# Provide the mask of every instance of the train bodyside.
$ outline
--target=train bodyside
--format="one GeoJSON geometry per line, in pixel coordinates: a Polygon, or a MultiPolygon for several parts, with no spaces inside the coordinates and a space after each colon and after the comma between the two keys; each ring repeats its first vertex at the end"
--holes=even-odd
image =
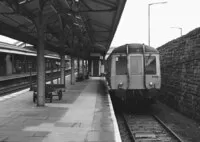
{"type": "MultiPolygon", "coordinates": [[[[107,68],[108,72],[107,79],[108,80],[111,91],[115,91],[116,92],[120,90],[131,91],[136,91],[141,90],[144,92],[149,92],[144,94],[143,93],[143,97],[151,98],[151,97],[155,96],[155,93],[150,93],[155,91],[151,91],[153,90],[160,89],[161,85],[160,64],[159,55],[158,51],[151,47],[146,46],[142,44],[128,44],[122,46],[115,49],[108,58],[107,63],[107,68]]],[[[134,93],[131,94],[134,95],[134,93]]]]}
{"type": "MultiPolygon", "coordinates": [[[[32,73],[33,72],[36,72],[36,58],[37,54],[33,48],[20,48],[14,45],[6,43],[0,42],[0,76],[4,76],[14,74],[29,73],[31,68],[32,73]]],[[[60,62],[60,58],[57,54],[47,51],[49,52],[45,51],[47,52],[45,56],[45,70],[48,71],[46,70],[58,69],[61,63],[60,62]]],[[[69,61],[65,63],[65,65],[68,69],[70,67],[70,63],[69,61]]]]}

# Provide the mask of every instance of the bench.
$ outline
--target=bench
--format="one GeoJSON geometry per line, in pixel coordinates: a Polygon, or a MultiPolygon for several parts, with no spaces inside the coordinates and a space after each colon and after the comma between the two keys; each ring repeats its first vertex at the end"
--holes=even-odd
{"type": "MultiPolygon", "coordinates": [[[[65,84],[45,84],[45,99],[49,99],[50,103],[52,102],[53,96],[58,96],[58,99],[61,100],[62,98],[62,89],[66,88],[65,87],[65,84]]],[[[32,88],[33,94],[33,102],[36,102],[37,98],[37,86],[33,86],[32,88]]]]}

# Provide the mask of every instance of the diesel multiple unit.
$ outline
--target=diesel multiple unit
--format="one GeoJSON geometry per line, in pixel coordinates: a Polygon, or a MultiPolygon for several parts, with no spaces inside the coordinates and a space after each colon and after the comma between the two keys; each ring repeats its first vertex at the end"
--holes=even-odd
{"type": "Polygon", "coordinates": [[[110,89],[110,93],[115,95],[119,98],[124,101],[129,101],[130,99],[133,104],[133,101],[138,102],[144,101],[151,102],[155,99],[156,95],[156,90],[161,88],[161,84],[160,63],[159,56],[159,52],[155,49],[146,45],[142,44],[128,44],[120,46],[114,49],[107,59],[107,71],[106,76],[110,89]]]}

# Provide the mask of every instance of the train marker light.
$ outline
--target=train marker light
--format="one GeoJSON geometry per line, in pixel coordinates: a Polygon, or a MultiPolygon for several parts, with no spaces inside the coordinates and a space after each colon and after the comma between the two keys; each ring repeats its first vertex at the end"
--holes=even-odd
{"type": "Polygon", "coordinates": [[[118,88],[121,89],[122,89],[123,85],[123,82],[121,82],[118,84],[118,88]]]}

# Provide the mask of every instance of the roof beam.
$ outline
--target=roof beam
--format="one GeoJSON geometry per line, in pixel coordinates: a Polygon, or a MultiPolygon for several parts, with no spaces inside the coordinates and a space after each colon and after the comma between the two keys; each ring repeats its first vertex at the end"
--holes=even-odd
{"type": "MultiPolygon", "coordinates": [[[[1,34],[8,37],[24,42],[34,45],[38,46],[37,45],[37,38],[29,35],[26,34],[28,33],[23,32],[16,28],[8,25],[4,23],[0,23],[0,34],[1,34]]],[[[61,49],[62,48],[57,49],[59,48],[55,48],[55,46],[51,45],[52,44],[46,42],[45,45],[46,43],[46,47],[49,47],[46,49],[56,52],[62,52],[60,51],[61,49]]]]}
{"type": "Polygon", "coordinates": [[[72,14],[81,13],[92,13],[107,12],[112,12],[117,10],[117,7],[111,7],[113,8],[102,9],[92,10],[94,9],[90,10],[81,10],[75,11],[67,9],[60,9],[58,12],[62,14],[62,13],[66,14],[67,13],[74,13],[72,14]]]}
{"type": "Polygon", "coordinates": [[[108,9],[104,9],[92,10],[79,10],[78,12],[84,13],[85,12],[95,12],[93,13],[98,12],[112,12],[117,10],[117,7],[113,7],[108,9]]]}
{"type": "Polygon", "coordinates": [[[101,23],[100,22],[96,20],[90,19],[89,21],[93,24],[104,29],[109,30],[110,30],[110,27],[108,25],[101,23]]]}
{"type": "Polygon", "coordinates": [[[18,29],[14,27],[8,25],[4,23],[0,23],[0,34],[16,39],[20,41],[26,42],[31,44],[35,45],[36,42],[37,44],[37,39],[32,37],[32,36],[27,35],[26,33],[22,32],[18,29]]]}
{"type": "Polygon", "coordinates": [[[108,30],[106,31],[92,31],[95,32],[101,33],[104,32],[102,33],[107,32],[111,32],[108,30]]]}
{"type": "Polygon", "coordinates": [[[102,1],[94,0],[92,1],[103,5],[106,6],[111,7],[108,9],[99,9],[95,10],[88,5],[84,0],[83,0],[80,2],[84,4],[83,5],[89,10],[81,10],[83,11],[79,10],[78,12],[108,12],[115,11],[117,8],[116,4],[112,2],[105,0],[107,1],[103,1],[101,0],[102,1]]]}
{"type": "Polygon", "coordinates": [[[6,1],[6,3],[14,12],[18,11],[19,7],[19,3],[18,5],[17,0],[13,1],[9,0],[3,0],[5,3],[6,1]]]}
{"type": "Polygon", "coordinates": [[[21,5],[25,5],[33,1],[34,0],[22,0],[22,1],[18,3],[21,5]]]}
{"type": "Polygon", "coordinates": [[[0,12],[0,14],[5,15],[20,15],[14,12],[0,12]]]}
{"type": "Polygon", "coordinates": [[[94,2],[105,6],[112,7],[110,8],[116,7],[116,3],[114,3],[108,0],[104,1],[106,0],[91,0],[94,2]]]}
{"type": "Polygon", "coordinates": [[[108,37],[101,35],[97,35],[96,38],[107,39],[108,37]]]}
{"type": "Polygon", "coordinates": [[[83,0],[80,2],[84,4],[83,5],[89,10],[92,10],[92,8],[86,4],[87,3],[83,0]]]}
{"type": "MultiPolygon", "coordinates": [[[[6,1],[11,8],[12,8],[14,12],[12,13],[6,13],[9,14],[15,14],[13,13],[20,15],[21,15],[27,18],[33,23],[34,23],[34,20],[36,17],[37,16],[27,10],[26,9],[23,5],[18,5],[20,4],[16,3],[16,1],[13,3],[12,3],[8,0],[6,0],[6,1]],[[13,4],[14,6],[16,8],[13,8],[13,4]]],[[[5,16],[11,19],[12,20],[14,20],[14,22],[16,22],[21,26],[22,26],[26,29],[30,29],[26,26],[25,25],[21,25],[21,23],[18,23],[18,22],[11,18],[7,16],[5,16]]],[[[43,9],[44,5],[49,1],[47,0],[43,1],[42,1],[40,9],[43,9]]],[[[58,34],[55,34],[55,32],[52,34],[57,38],[58,38],[58,34]]],[[[27,30],[29,31],[25,33],[33,33],[32,30],[27,30]]],[[[48,31],[52,31],[52,30],[48,25],[47,28],[48,29],[50,30],[48,31]]],[[[58,17],[59,19],[59,16],[58,17]]]]}
{"type": "Polygon", "coordinates": [[[108,42],[110,40],[95,40],[95,42],[108,42]]]}
{"type": "Polygon", "coordinates": [[[16,1],[18,0],[11,1],[13,0],[4,0],[13,11],[13,13],[8,13],[6,14],[11,14],[16,13],[14,14],[24,15],[22,16],[27,17],[30,21],[34,21],[33,20],[36,16],[31,13],[27,10],[25,8],[23,5],[18,5],[20,4],[16,1]]]}

